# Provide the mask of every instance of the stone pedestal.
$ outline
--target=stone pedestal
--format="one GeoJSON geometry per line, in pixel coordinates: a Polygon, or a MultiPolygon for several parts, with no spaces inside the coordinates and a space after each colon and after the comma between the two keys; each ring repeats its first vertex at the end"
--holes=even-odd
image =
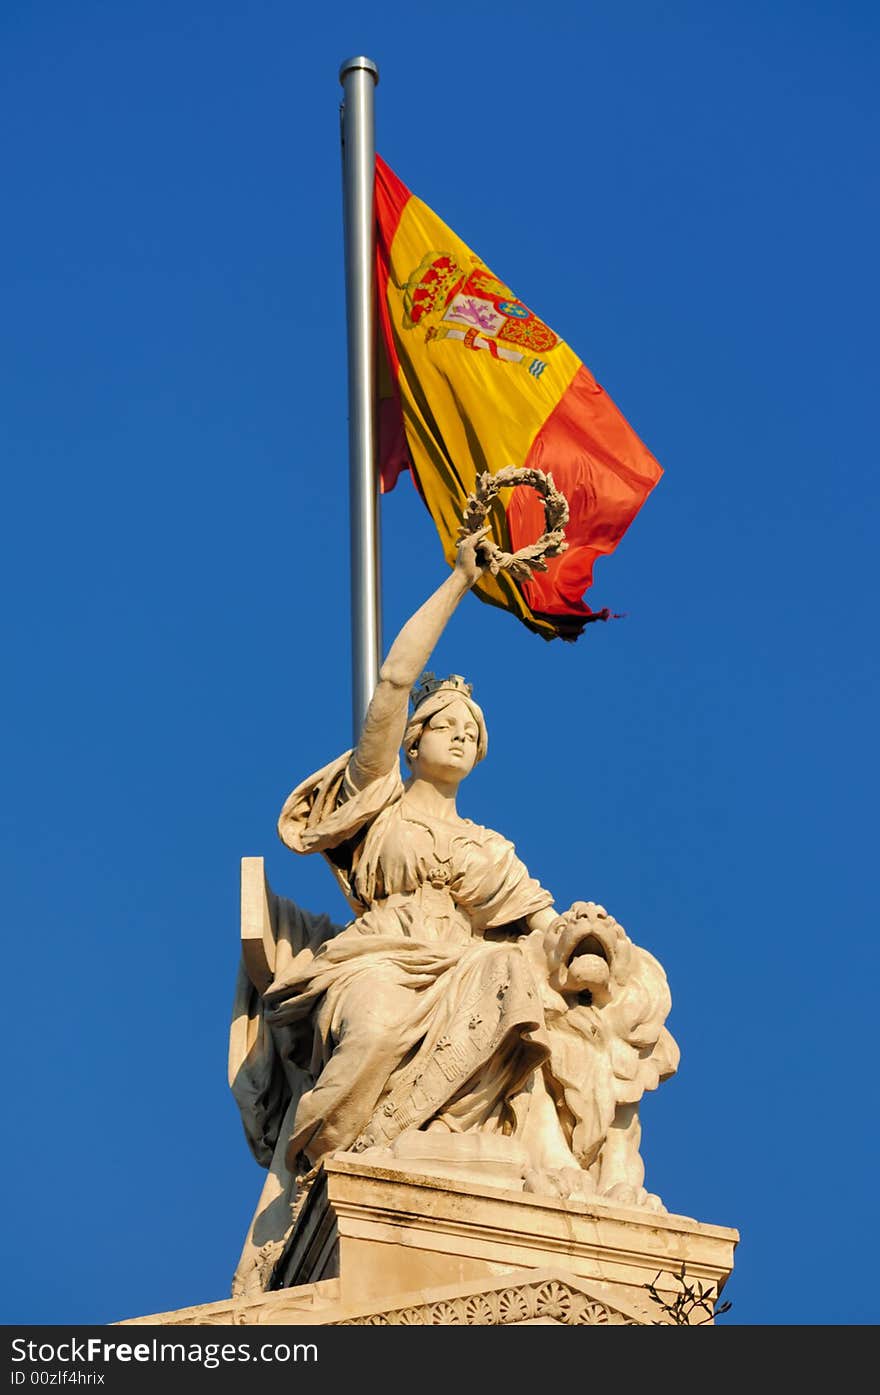
{"type": "Polygon", "coordinates": [[[283,1287],[269,1294],[128,1320],[135,1323],[190,1324],[218,1323],[351,1324],[389,1325],[647,1324],[665,1320],[644,1287],[650,1282],[671,1299],[680,1289],[675,1277],[685,1264],[688,1279],[720,1293],[732,1270],[738,1231],[679,1216],[528,1194],[459,1178],[441,1177],[371,1165],[350,1153],[327,1160],[309,1191],[275,1275],[283,1287]]]}

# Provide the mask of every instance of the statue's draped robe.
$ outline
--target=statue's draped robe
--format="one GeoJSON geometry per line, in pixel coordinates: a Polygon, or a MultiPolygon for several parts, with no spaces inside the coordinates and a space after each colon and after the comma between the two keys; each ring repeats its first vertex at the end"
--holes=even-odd
{"type": "Polygon", "coordinates": [[[278,827],[286,844],[298,852],[321,851],[327,857],[356,916],[351,925],[316,948],[306,944],[264,994],[267,1021],[275,1028],[290,1028],[308,1018],[313,1025],[309,1071],[318,1084],[300,1100],[288,1153],[289,1163],[302,1151],[312,1160],[330,1148],[366,1147],[391,1142],[399,1133],[439,1115],[452,1129],[511,1127],[505,1104],[549,1053],[538,985],[525,955],[512,940],[533,912],[552,905],[552,897],[530,876],[508,840],[467,820],[431,817],[409,810],[398,768],[358,792],[349,782],[347,753],[298,787],[285,804],[278,827]],[[368,1040],[370,1014],[381,1048],[377,1057],[368,1040]],[[483,937],[507,932],[507,942],[483,937]]]}

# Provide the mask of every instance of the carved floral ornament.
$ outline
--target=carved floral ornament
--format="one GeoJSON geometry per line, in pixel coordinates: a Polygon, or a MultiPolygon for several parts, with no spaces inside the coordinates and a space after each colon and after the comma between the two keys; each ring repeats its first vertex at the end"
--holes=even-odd
{"type": "Polygon", "coordinates": [[[518,1286],[491,1292],[453,1298],[346,1319],[329,1325],[372,1325],[475,1326],[512,1325],[544,1319],[571,1326],[592,1325],[641,1325],[638,1321],[609,1306],[589,1297],[560,1281],[550,1280],[539,1284],[518,1286]]]}

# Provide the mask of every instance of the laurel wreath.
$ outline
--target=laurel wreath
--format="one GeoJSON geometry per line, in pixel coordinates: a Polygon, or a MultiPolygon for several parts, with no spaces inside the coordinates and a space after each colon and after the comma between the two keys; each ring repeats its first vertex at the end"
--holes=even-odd
{"type": "Polygon", "coordinates": [[[527,581],[534,571],[547,571],[547,558],[559,555],[567,549],[563,528],[569,519],[569,507],[566,498],[555,486],[552,475],[535,468],[508,466],[495,473],[485,472],[477,477],[475,490],[467,498],[458,537],[459,542],[484,528],[491,505],[502,489],[524,485],[532,487],[544,499],[545,531],[537,541],[513,553],[505,552],[489,538],[483,539],[479,545],[480,552],[492,576],[506,570],[517,581],[527,581]]]}

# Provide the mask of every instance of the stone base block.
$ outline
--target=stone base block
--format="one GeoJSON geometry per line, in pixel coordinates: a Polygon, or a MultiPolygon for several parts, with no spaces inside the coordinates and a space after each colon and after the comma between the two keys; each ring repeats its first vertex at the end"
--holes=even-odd
{"type": "Polygon", "coordinates": [[[441,1177],[372,1165],[351,1154],[340,1154],[325,1163],[311,1187],[276,1271],[276,1290],[252,1299],[237,1299],[127,1321],[179,1325],[212,1323],[318,1325],[348,1324],[391,1325],[562,1323],[570,1326],[603,1323],[648,1324],[665,1318],[644,1287],[653,1282],[662,1296],[672,1299],[681,1288],[675,1277],[685,1264],[688,1282],[697,1281],[718,1296],[731,1273],[738,1231],[685,1217],[528,1194],[461,1178],[441,1177]]]}

